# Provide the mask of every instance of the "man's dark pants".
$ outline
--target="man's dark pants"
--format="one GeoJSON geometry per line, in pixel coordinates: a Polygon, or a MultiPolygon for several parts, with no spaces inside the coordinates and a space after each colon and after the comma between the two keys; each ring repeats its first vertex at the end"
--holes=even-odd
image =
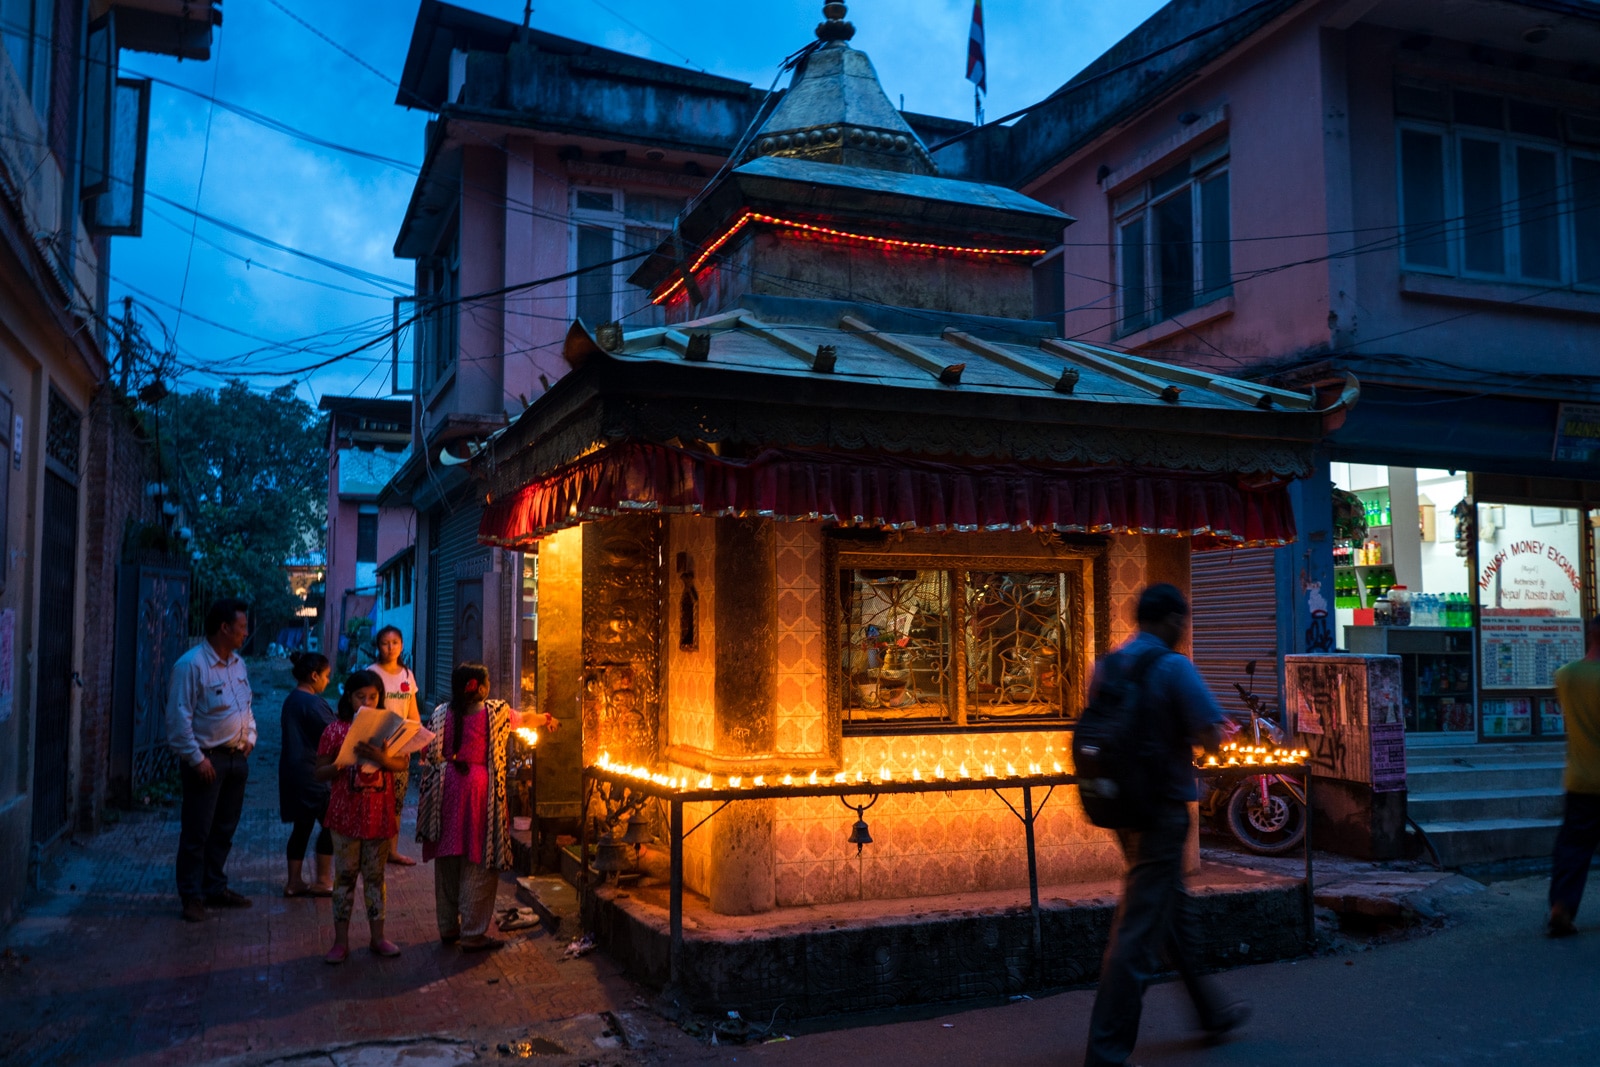
{"type": "Polygon", "coordinates": [[[179,896],[184,899],[210,897],[229,888],[224,868],[242,811],[248,775],[248,759],[244,753],[234,749],[218,748],[203,751],[217,773],[211,783],[204,782],[195,768],[186,764],[181,767],[183,793],[180,838],[176,867],[179,896]]]}
{"type": "Polygon", "coordinates": [[[1123,1064],[1131,1054],[1137,1038],[1145,989],[1162,971],[1161,960],[1163,953],[1178,972],[1195,1005],[1202,1028],[1211,1029],[1224,1005],[1211,983],[1197,976],[1192,966],[1194,939],[1192,910],[1183,882],[1184,851],[1190,827],[1188,807],[1179,801],[1163,805],[1150,830],[1138,832],[1118,831],[1128,867],[1122,896],[1113,924],[1091,1017],[1086,1067],[1123,1064]]]}
{"type": "Polygon", "coordinates": [[[1569,919],[1575,917],[1583,894],[1591,861],[1600,842],[1600,795],[1567,792],[1565,796],[1564,817],[1554,846],[1549,901],[1552,908],[1562,908],[1569,919]]]}

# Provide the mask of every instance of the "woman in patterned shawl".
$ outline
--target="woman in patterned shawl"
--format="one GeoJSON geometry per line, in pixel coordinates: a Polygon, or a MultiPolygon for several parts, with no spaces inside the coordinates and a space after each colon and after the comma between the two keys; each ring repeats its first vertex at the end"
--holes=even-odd
{"type": "Polygon", "coordinates": [[[459,942],[463,951],[497,950],[504,942],[488,935],[500,870],[508,869],[512,863],[506,784],[507,743],[513,729],[538,726],[553,731],[558,725],[552,716],[534,712],[520,714],[502,701],[489,699],[489,673],[481,663],[463,663],[453,671],[451,700],[436,707],[429,726],[436,735],[427,752],[427,767],[420,783],[417,838],[423,843],[423,860],[434,864],[437,923],[442,944],[459,942]]]}

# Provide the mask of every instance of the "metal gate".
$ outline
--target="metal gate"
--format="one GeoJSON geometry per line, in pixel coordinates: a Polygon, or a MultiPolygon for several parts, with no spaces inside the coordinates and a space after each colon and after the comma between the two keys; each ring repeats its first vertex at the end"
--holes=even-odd
{"type": "MultiPolygon", "coordinates": [[[[428,568],[430,602],[428,607],[431,629],[425,688],[437,699],[448,699],[451,674],[458,660],[457,632],[461,606],[458,597],[458,581],[482,575],[487,570],[488,550],[476,540],[482,508],[463,507],[448,516],[435,512],[432,522],[428,568]]],[[[481,654],[481,631],[478,645],[481,654]]]]}
{"type": "Polygon", "coordinates": [[[191,573],[182,567],[127,563],[119,569],[117,616],[117,646],[113,684],[114,688],[111,787],[115,794],[127,800],[150,784],[166,777],[175,768],[175,759],[166,741],[165,709],[173,663],[189,648],[188,625],[191,573]]]}
{"type": "Polygon", "coordinates": [[[32,837],[35,842],[49,841],[66,826],[69,813],[68,782],[72,688],[74,679],[73,648],[76,631],[74,608],[77,546],[78,486],[52,469],[44,475],[43,528],[40,552],[40,577],[34,760],[32,837]]]}
{"type": "Polygon", "coordinates": [[[1280,657],[1277,592],[1277,548],[1250,548],[1197,553],[1192,557],[1191,580],[1192,657],[1203,678],[1225,711],[1243,710],[1233,683],[1245,681],[1244,665],[1252,659],[1258,662],[1253,689],[1265,699],[1268,707],[1280,707],[1280,657]]]}

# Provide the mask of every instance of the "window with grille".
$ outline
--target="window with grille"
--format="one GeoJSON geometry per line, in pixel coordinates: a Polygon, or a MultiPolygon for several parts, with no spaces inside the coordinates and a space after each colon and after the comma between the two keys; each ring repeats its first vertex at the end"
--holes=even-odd
{"type": "Polygon", "coordinates": [[[833,613],[834,693],[847,731],[939,724],[977,725],[1027,721],[1072,722],[1082,709],[1090,663],[1089,560],[927,559],[911,554],[874,554],[864,557],[848,552],[838,555],[833,613]]]}
{"type": "Polygon", "coordinates": [[[1447,87],[1399,84],[1396,88],[1401,258],[1405,269],[1547,286],[1600,287],[1600,116],[1571,113],[1546,104],[1447,87]]]}
{"type": "Polygon", "coordinates": [[[1167,319],[1232,292],[1229,159],[1228,142],[1220,140],[1147,179],[1115,199],[1113,206],[1116,223],[1115,260],[1120,301],[1119,334],[1127,334],[1167,319]]]}
{"type": "Polygon", "coordinates": [[[49,396],[47,418],[46,457],[60,467],[62,473],[75,479],[78,475],[81,449],[81,416],[58,394],[52,390],[49,396]]]}

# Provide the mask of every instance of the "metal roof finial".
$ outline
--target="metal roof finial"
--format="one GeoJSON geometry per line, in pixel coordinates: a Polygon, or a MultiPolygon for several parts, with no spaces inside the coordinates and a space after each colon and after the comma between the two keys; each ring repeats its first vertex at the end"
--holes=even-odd
{"type": "Polygon", "coordinates": [[[853,24],[845,20],[848,5],[840,0],[830,0],[823,5],[823,12],[826,20],[817,26],[815,34],[818,39],[825,42],[845,42],[853,38],[855,31],[853,24]]]}

